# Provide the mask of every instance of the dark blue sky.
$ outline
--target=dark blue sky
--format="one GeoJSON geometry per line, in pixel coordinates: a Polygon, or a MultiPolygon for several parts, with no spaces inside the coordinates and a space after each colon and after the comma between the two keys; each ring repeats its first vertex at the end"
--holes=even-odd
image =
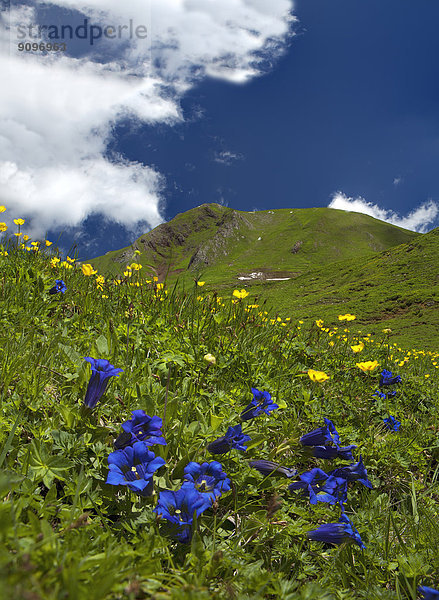
{"type": "MultiPolygon", "coordinates": [[[[206,202],[220,202],[239,210],[297,207],[327,206],[337,190],[351,197],[363,197],[366,201],[404,216],[428,200],[439,201],[438,165],[439,151],[439,3],[431,0],[335,0],[296,0],[295,13],[299,20],[294,26],[295,33],[284,56],[273,65],[268,73],[242,86],[217,80],[205,80],[190,90],[181,103],[185,120],[181,125],[149,127],[128,122],[120,123],[108,151],[120,153],[128,159],[155,166],[165,177],[163,214],[167,220],[184,211],[206,202]]],[[[88,243],[87,258],[127,244],[133,240],[122,228],[114,226],[96,228],[97,220],[90,218],[81,239],[88,243]],[[96,236],[96,243],[89,244],[92,236],[96,236]]]]}

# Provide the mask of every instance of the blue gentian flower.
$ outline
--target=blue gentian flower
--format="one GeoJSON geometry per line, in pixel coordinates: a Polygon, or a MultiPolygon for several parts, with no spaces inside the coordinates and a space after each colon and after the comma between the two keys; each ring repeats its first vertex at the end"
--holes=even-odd
{"type": "Polygon", "coordinates": [[[291,478],[297,475],[298,472],[297,469],[284,467],[274,462],[269,461],[265,460],[256,460],[252,461],[249,461],[249,466],[257,470],[262,474],[266,476],[281,474],[288,478],[291,478]]]}
{"type": "Polygon", "coordinates": [[[379,387],[383,387],[393,385],[401,382],[401,376],[397,375],[399,376],[392,377],[392,372],[385,369],[381,372],[380,378],[379,387]]]}
{"type": "Polygon", "coordinates": [[[439,591],[436,590],[432,588],[425,586],[418,586],[418,591],[423,595],[421,596],[422,600],[439,600],[439,591]]]}
{"type": "Polygon", "coordinates": [[[357,481],[362,484],[369,488],[372,488],[372,485],[367,476],[367,471],[364,466],[361,455],[359,461],[350,465],[332,470],[329,474],[338,477],[344,478],[348,482],[357,481]]]}
{"type": "Polygon", "coordinates": [[[154,511],[163,519],[167,521],[167,534],[183,543],[190,543],[193,531],[193,521],[194,515],[199,516],[211,505],[211,501],[208,496],[197,491],[192,483],[186,481],[178,491],[163,490],[160,494],[157,505],[154,511]]]}
{"type": "Polygon", "coordinates": [[[229,427],[225,436],[219,438],[210,443],[207,447],[208,451],[214,454],[224,454],[233,448],[244,451],[248,448],[244,443],[251,440],[251,437],[242,433],[242,426],[240,424],[233,427],[229,427]]]}
{"type": "Polygon", "coordinates": [[[65,293],[67,289],[66,285],[63,280],[57,279],[54,286],[48,290],[48,293],[53,295],[61,292],[63,294],[65,293]]]}
{"type": "Polygon", "coordinates": [[[161,457],[156,457],[154,453],[147,448],[143,442],[136,442],[133,446],[129,446],[123,450],[117,450],[109,455],[108,460],[110,472],[109,472],[106,483],[113,485],[125,485],[130,489],[143,496],[151,496],[153,488],[153,473],[166,463],[161,457]]]}
{"type": "Polygon", "coordinates": [[[222,469],[222,465],[218,461],[213,461],[209,463],[206,462],[201,464],[194,462],[189,462],[184,471],[184,480],[192,482],[195,488],[198,492],[209,496],[212,502],[223,493],[230,490],[230,480],[222,469]]]}
{"type": "Polygon", "coordinates": [[[388,391],[387,394],[379,391],[380,390],[376,390],[374,394],[371,396],[378,396],[382,399],[390,398],[395,396],[397,392],[395,390],[391,391],[388,391]]]}
{"type": "Polygon", "coordinates": [[[333,446],[306,446],[304,450],[316,458],[318,458],[330,460],[336,458],[353,461],[354,459],[351,451],[358,447],[355,445],[350,445],[345,447],[333,446]]]}
{"type": "Polygon", "coordinates": [[[334,425],[331,420],[324,418],[325,426],[316,429],[307,434],[303,435],[300,439],[300,443],[305,446],[324,446],[332,442],[337,446],[339,445],[339,435],[334,425]]]}
{"type": "Polygon", "coordinates": [[[398,431],[401,425],[401,421],[400,423],[394,416],[390,415],[388,416],[390,417],[383,419],[383,421],[386,427],[390,430],[394,432],[398,431]]]}
{"type": "Polygon", "coordinates": [[[110,364],[108,360],[104,359],[96,359],[89,357],[84,357],[84,360],[88,361],[91,365],[92,374],[90,379],[88,385],[84,402],[85,406],[90,408],[94,408],[101,397],[104,394],[109,383],[110,377],[117,376],[123,371],[123,369],[117,368],[110,364]]]}
{"type": "Polygon", "coordinates": [[[278,408],[277,404],[271,402],[271,396],[269,392],[265,391],[260,391],[254,388],[251,388],[254,397],[248,405],[242,412],[240,416],[241,420],[248,420],[258,416],[263,412],[269,416],[270,411],[274,410],[278,408]]]}
{"type": "Polygon", "coordinates": [[[347,483],[345,479],[335,477],[327,474],[321,469],[315,468],[300,475],[300,481],[291,483],[289,486],[290,491],[301,489],[308,491],[310,503],[314,505],[318,502],[326,502],[333,504],[340,502],[340,504],[346,501],[347,495],[347,483]]]}
{"type": "Polygon", "coordinates": [[[132,413],[132,419],[123,423],[122,427],[124,431],[116,440],[114,445],[118,448],[122,448],[128,445],[132,445],[137,441],[142,441],[147,446],[151,446],[155,444],[166,445],[166,441],[161,430],[163,423],[162,419],[157,416],[150,417],[142,410],[134,410],[132,413]]]}
{"type": "Polygon", "coordinates": [[[318,529],[307,532],[307,537],[312,540],[337,545],[347,542],[354,542],[362,548],[366,548],[358,532],[348,517],[343,512],[338,523],[332,523],[321,525],[318,529]]]}

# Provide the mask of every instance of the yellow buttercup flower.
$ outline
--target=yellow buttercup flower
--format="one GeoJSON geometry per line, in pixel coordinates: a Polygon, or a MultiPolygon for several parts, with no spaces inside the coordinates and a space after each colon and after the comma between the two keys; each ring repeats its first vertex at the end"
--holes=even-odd
{"type": "Polygon", "coordinates": [[[25,220],[20,218],[16,219],[14,219],[13,221],[16,225],[20,225],[19,226],[24,224],[25,222],[25,220]]]}
{"type": "Polygon", "coordinates": [[[356,366],[360,368],[363,372],[368,372],[372,371],[377,368],[379,363],[375,360],[376,361],[369,361],[358,363],[356,363],[356,366]]]}
{"type": "Polygon", "coordinates": [[[23,235],[23,241],[27,241],[29,240],[29,236],[27,235],[23,235]]]}
{"type": "Polygon", "coordinates": [[[98,285],[102,285],[105,281],[104,277],[101,275],[100,275],[95,279],[97,280],[95,280],[98,285]]]}
{"type": "Polygon", "coordinates": [[[51,244],[52,245],[53,242],[49,241],[50,240],[45,240],[45,244],[48,248],[51,244]]]}
{"type": "Polygon", "coordinates": [[[364,349],[364,345],[365,346],[363,342],[360,342],[359,344],[351,346],[351,349],[356,353],[360,352],[364,349]]]}
{"type": "Polygon", "coordinates": [[[341,315],[339,315],[338,318],[341,322],[343,320],[350,321],[351,321],[357,318],[355,317],[357,316],[349,314],[341,315]]]}
{"type": "Polygon", "coordinates": [[[203,281],[198,281],[197,284],[200,288],[201,287],[205,285],[205,282],[203,281]]]}
{"type": "Polygon", "coordinates": [[[62,261],[60,264],[60,266],[66,269],[72,269],[73,267],[72,265],[65,261],[62,261]]]}
{"type": "Polygon", "coordinates": [[[6,207],[2,205],[1,207],[0,205],[0,213],[1,213],[6,211],[6,207]]]}
{"type": "Polygon", "coordinates": [[[143,266],[137,263],[132,263],[130,266],[131,269],[137,271],[139,271],[142,267],[143,266]]]}
{"type": "Polygon", "coordinates": [[[85,276],[89,276],[93,275],[97,273],[97,271],[92,268],[94,267],[90,264],[84,264],[81,266],[82,272],[85,276]]]}
{"type": "Polygon", "coordinates": [[[50,262],[52,267],[55,267],[60,261],[61,260],[57,257],[53,257],[50,262]]]}
{"type": "Polygon", "coordinates": [[[317,326],[317,327],[321,328],[323,325],[323,320],[319,319],[315,321],[315,322],[317,326]]]}
{"type": "Polygon", "coordinates": [[[139,255],[142,253],[140,251],[136,249],[134,252],[135,255],[139,255]]]}
{"type": "Polygon", "coordinates": [[[309,369],[308,371],[308,375],[313,382],[316,382],[321,383],[329,379],[329,376],[325,373],[320,371],[312,370],[314,369],[309,369]]]}
{"type": "Polygon", "coordinates": [[[22,234],[22,232],[17,232],[19,233],[14,233],[15,236],[20,237],[22,234]]]}
{"type": "Polygon", "coordinates": [[[5,222],[0,222],[0,232],[4,232],[7,231],[8,227],[5,222]]]}
{"type": "Polygon", "coordinates": [[[239,299],[243,299],[247,297],[250,294],[244,289],[239,290],[234,290],[232,295],[239,299]]]}
{"type": "Polygon", "coordinates": [[[67,255],[66,260],[69,263],[74,263],[75,261],[75,259],[73,259],[68,256],[67,255]]]}

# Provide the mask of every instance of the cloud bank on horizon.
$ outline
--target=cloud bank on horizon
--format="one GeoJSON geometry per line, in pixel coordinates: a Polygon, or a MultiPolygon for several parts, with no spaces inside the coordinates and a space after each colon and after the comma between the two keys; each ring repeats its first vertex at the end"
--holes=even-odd
{"type": "MultiPolygon", "coordinates": [[[[112,154],[107,151],[116,124],[124,119],[150,124],[175,124],[183,120],[178,100],[194,83],[207,76],[241,84],[263,73],[267,65],[283,52],[291,35],[293,0],[223,0],[219,2],[204,0],[132,0],[128,3],[112,0],[54,0],[27,5],[17,3],[1,15],[0,40],[0,69],[5,81],[0,98],[0,169],[1,203],[8,205],[10,216],[30,219],[29,234],[40,237],[48,229],[79,226],[88,216],[99,213],[137,233],[137,225],[143,221],[153,228],[163,220],[161,213],[162,190],[165,184],[163,176],[153,167],[112,154]],[[17,39],[18,32],[37,33],[41,8],[49,8],[58,21],[68,24],[68,15],[75,14],[104,29],[110,25],[127,27],[127,23],[144,24],[150,33],[149,38],[102,36],[91,45],[89,39],[76,53],[56,52],[41,53],[17,52],[17,41],[34,42],[33,38],[17,39]]],[[[52,42],[47,28],[39,42],[52,42]]]]}
{"type": "Polygon", "coordinates": [[[346,196],[343,192],[338,191],[334,194],[332,199],[328,206],[330,208],[362,213],[403,228],[421,233],[424,233],[430,230],[439,214],[439,205],[432,200],[430,200],[422,204],[405,216],[402,216],[391,210],[384,209],[373,203],[367,201],[361,197],[354,198],[346,196]]]}

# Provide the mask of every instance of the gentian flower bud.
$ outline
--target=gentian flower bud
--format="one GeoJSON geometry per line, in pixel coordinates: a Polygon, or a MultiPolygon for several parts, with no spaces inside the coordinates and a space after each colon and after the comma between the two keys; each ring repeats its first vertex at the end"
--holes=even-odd
{"type": "Polygon", "coordinates": [[[421,599],[422,600],[439,600],[439,591],[436,590],[430,587],[424,586],[419,586],[418,591],[422,594],[421,599]]]}
{"type": "Polygon", "coordinates": [[[332,441],[335,445],[339,445],[339,435],[334,425],[331,420],[324,418],[325,426],[316,429],[307,434],[303,435],[300,439],[300,443],[305,446],[323,446],[332,441]]]}
{"type": "Polygon", "coordinates": [[[84,405],[90,408],[94,408],[102,396],[104,394],[109,383],[110,377],[117,376],[124,370],[116,368],[105,359],[96,359],[89,357],[84,357],[84,360],[88,361],[91,365],[92,374],[90,379],[88,385],[84,402],[84,405]]]}
{"type": "Polygon", "coordinates": [[[360,535],[347,516],[343,513],[338,523],[332,523],[321,525],[318,529],[308,532],[307,537],[312,540],[332,544],[339,545],[345,542],[354,542],[362,548],[366,548],[361,539],[360,535]]]}
{"type": "Polygon", "coordinates": [[[297,469],[284,467],[274,462],[269,461],[265,460],[254,460],[249,462],[250,467],[254,468],[262,474],[266,476],[281,474],[288,478],[291,478],[297,475],[297,469]]]}

